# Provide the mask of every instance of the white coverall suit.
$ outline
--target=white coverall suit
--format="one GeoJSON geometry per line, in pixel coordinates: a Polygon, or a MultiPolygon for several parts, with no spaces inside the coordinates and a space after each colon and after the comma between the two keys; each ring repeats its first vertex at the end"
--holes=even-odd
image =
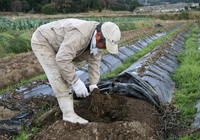
{"type": "Polygon", "coordinates": [[[56,21],[40,26],[34,33],[32,37],[31,43],[32,49],[38,59],[44,70],[55,94],[58,100],[59,105],[63,113],[63,120],[69,121],[75,123],[87,123],[88,121],[80,117],[74,113],[73,106],[73,97],[69,94],[71,91],[71,87],[70,85],[74,83],[79,79],[76,74],[74,66],[72,63],[73,60],[86,60],[88,63],[89,81],[91,85],[95,85],[98,83],[100,76],[99,67],[100,69],[101,52],[96,55],[90,54],[90,50],[86,51],[85,50],[89,44],[96,26],[100,23],[92,21],[87,21],[76,19],[64,19],[62,20],[56,21]]]}

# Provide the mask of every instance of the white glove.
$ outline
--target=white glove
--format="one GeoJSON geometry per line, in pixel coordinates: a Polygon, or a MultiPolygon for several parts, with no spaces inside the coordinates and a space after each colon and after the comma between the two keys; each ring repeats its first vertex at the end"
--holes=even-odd
{"type": "Polygon", "coordinates": [[[80,98],[87,97],[89,95],[88,91],[85,85],[80,79],[79,77],[78,81],[73,84],[72,85],[73,88],[77,96],[78,97],[82,97],[80,98]]]}
{"type": "Polygon", "coordinates": [[[91,85],[89,86],[90,92],[93,92],[94,89],[99,87],[96,86],[98,85],[91,85]]]}

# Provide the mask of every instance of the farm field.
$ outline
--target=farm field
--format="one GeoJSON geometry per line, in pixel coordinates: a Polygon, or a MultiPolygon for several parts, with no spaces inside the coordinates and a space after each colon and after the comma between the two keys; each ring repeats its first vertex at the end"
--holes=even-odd
{"type": "MultiPolygon", "coordinates": [[[[26,53],[21,53],[14,56],[10,56],[2,58],[1,57],[0,66],[0,71],[2,75],[1,80],[0,78],[1,83],[0,87],[2,88],[6,87],[11,84],[17,83],[18,82],[24,78],[30,78],[34,76],[39,74],[43,74],[44,72],[42,68],[36,58],[34,54],[31,51],[26,53]]],[[[122,32],[122,36],[120,42],[122,44],[139,37],[143,35],[149,34],[153,32],[156,29],[153,27],[148,27],[146,28],[133,30],[131,31],[126,31],[122,32]]],[[[168,28],[176,24],[177,23],[170,23],[165,25],[165,28],[168,28]]]]}
{"type": "MultiPolygon", "coordinates": [[[[127,61],[125,60],[122,67],[117,67],[116,70],[103,77],[116,76],[127,68],[141,59],[146,58],[146,54],[150,53],[150,55],[137,71],[139,77],[144,78],[144,80],[146,68],[157,64],[157,61],[165,62],[169,59],[170,61],[174,60],[176,64],[172,66],[173,70],[165,68],[162,68],[171,76],[172,82],[176,85],[170,95],[175,94],[172,98],[171,103],[163,106],[156,107],[156,105],[135,97],[120,96],[116,93],[110,93],[106,95],[99,95],[99,107],[98,104],[93,105],[101,110],[97,113],[91,108],[92,96],[84,100],[79,100],[75,105],[75,110],[77,114],[91,121],[86,125],[73,124],[62,121],[61,114],[55,97],[50,96],[27,98],[24,97],[24,91],[20,91],[20,86],[25,85],[29,91],[39,85],[48,84],[47,78],[41,79],[34,79],[34,82],[30,79],[38,75],[44,75],[42,68],[38,62],[32,51],[28,49],[19,53],[10,51],[12,47],[7,45],[9,49],[4,48],[5,55],[0,58],[0,71],[1,75],[0,82],[0,87],[2,95],[0,104],[8,109],[1,108],[1,112],[9,112],[10,119],[17,114],[11,114],[13,107],[19,111],[24,111],[21,107],[21,103],[28,107],[32,118],[29,117],[30,125],[18,134],[16,131],[9,131],[5,125],[0,124],[1,129],[3,130],[0,134],[0,139],[18,139],[39,140],[67,139],[77,139],[81,137],[83,139],[107,139],[111,140],[132,139],[140,140],[151,139],[200,139],[200,133],[198,128],[191,128],[196,114],[195,106],[199,98],[199,88],[198,79],[200,75],[195,73],[196,79],[191,79],[195,84],[191,85],[187,91],[189,83],[182,84],[180,77],[176,74],[180,72],[179,65],[184,66],[183,60],[184,50],[187,50],[191,43],[196,47],[192,51],[195,56],[195,68],[196,72],[200,71],[198,67],[200,59],[197,55],[200,26],[200,22],[188,21],[161,21],[153,19],[142,20],[138,18],[136,23],[127,18],[127,21],[113,21],[121,27],[122,35],[120,42],[120,48],[126,47],[128,48],[139,45],[140,40],[141,41],[149,44],[143,47],[130,57],[127,61]],[[156,24],[162,24],[164,27],[155,27],[156,24]],[[185,109],[185,106],[194,109],[191,111],[185,109]],[[146,37],[153,38],[150,43],[146,37]],[[183,100],[189,101],[186,106],[183,100]],[[181,95],[185,95],[184,100],[181,95]],[[22,80],[27,79],[25,83],[22,80]],[[12,92],[4,92],[9,90],[12,92]],[[6,130],[6,133],[2,133],[6,130]]],[[[2,38],[13,36],[17,38],[20,33],[24,34],[28,42],[36,27],[19,28],[27,26],[21,23],[29,23],[25,22],[16,23],[17,21],[13,23],[13,29],[7,29],[12,26],[1,27],[2,33],[0,33],[0,43],[2,38]]],[[[0,116],[1,120],[5,119],[3,113],[0,116]]],[[[93,18],[97,20],[106,20],[104,19],[93,18]]],[[[193,68],[193,62],[189,63],[193,68]]],[[[188,72],[187,76],[192,78],[188,72]]],[[[5,15],[6,19],[5,21],[9,18],[5,15]]],[[[44,22],[39,23],[44,25],[44,22]]],[[[0,48],[5,46],[0,45],[0,48]]],[[[105,56],[108,54],[105,51],[105,56]]],[[[156,93],[159,90],[155,89],[156,93]]],[[[191,60],[192,58],[187,58],[191,60]]],[[[152,87],[153,85],[149,83],[152,87]]]]}

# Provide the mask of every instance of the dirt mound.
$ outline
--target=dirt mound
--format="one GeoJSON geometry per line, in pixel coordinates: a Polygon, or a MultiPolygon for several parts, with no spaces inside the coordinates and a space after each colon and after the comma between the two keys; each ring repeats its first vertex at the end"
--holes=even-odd
{"type": "Polygon", "coordinates": [[[31,140],[52,140],[56,139],[59,140],[68,139],[72,140],[79,139],[88,140],[99,139],[120,140],[133,139],[137,140],[152,139],[157,139],[155,134],[156,124],[159,124],[158,118],[159,116],[157,110],[150,104],[145,101],[129,97],[121,96],[114,94],[109,94],[105,95],[99,94],[97,95],[93,94],[86,99],[82,100],[75,104],[75,112],[82,117],[90,121],[87,125],[74,124],[61,120],[61,117],[54,115],[51,117],[55,117],[54,121],[48,122],[40,129],[38,133],[34,135],[31,135],[26,139],[31,140]]]}

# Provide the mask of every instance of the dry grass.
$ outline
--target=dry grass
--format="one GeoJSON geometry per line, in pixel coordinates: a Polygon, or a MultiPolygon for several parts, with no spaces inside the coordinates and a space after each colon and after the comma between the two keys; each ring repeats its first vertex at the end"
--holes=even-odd
{"type": "Polygon", "coordinates": [[[200,16],[198,15],[200,15],[200,11],[185,11],[181,12],[176,12],[160,13],[155,13],[143,14],[139,14],[140,16],[147,17],[153,17],[157,19],[172,20],[200,20],[200,16]],[[188,14],[187,18],[184,18],[184,15],[185,17],[187,13],[188,14]]]}
{"type": "MultiPolygon", "coordinates": [[[[62,14],[61,13],[54,15],[36,14],[23,13],[17,12],[18,13],[8,12],[0,12],[0,16],[5,17],[9,19],[27,18],[44,19],[53,19],[68,18],[72,17],[73,18],[94,17],[144,17],[148,18],[153,17],[157,19],[174,20],[179,20],[179,19],[181,12],[160,13],[140,14],[136,15],[129,11],[119,11],[103,10],[100,14],[96,9],[95,11],[91,11],[82,13],[78,13],[62,14]]],[[[188,11],[189,13],[189,20],[199,20],[200,18],[200,11],[188,11]]]]}
{"type": "Polygon", "coordinates": [[[97,11],[91,11],[83,13],[78,13],[62,14],[51,15],[39,14],[31,14],[23,13],[17,12],[19,13],[5,12],[0,12],[0,16],[6,17],[6,18],[10,19],[27,18],[44,19],[54,19],[67,18],[71,17],[75,18],[90,17],[114,17],[129,16],[133,16],[132,12],[126,11],[116,11],[104,10],[100,13],[97,11]]]}

